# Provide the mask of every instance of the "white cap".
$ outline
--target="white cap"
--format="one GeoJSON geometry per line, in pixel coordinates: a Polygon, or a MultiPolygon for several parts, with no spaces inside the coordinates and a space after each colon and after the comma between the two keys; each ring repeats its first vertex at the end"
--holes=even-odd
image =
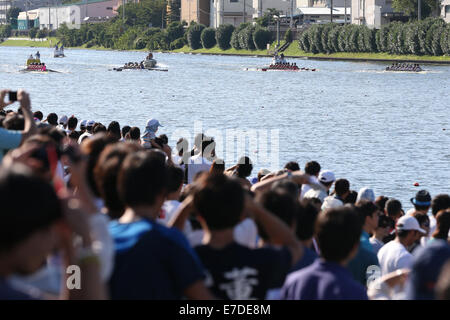
{"type": "Polygon", "coordinates": [[[414,217],[405,215],[398,219],[397,223],[396,224],[396,230],[416,230],[426,235],[426,231],[424,229],[420,228],[420,226],[416,218],[414,217]]]}
{"type": "Polygon", "coordinates": [[[373,202],[375,201],[375,195],[373,190],[367,187],[364,187],[360,189],[358,193],[357,199],[356,201],[358,202],[362,200],[367,200],[373,202]]]}
{"type": "Polygon", "coordinates": [[[95,121],[91,120],[89,120],[86,125],[87,127],[91,127],[95,125],[95,121]]]}
{"type": "Polygon", "coordinates": [[[68,117],[65,115],[63,115],[59,120],[59,124],[61,124],[66,125],[68,121],[68,117]]]}
{"type": "Polygon", "coordinates": [[[325,171],[321,171],[318,177],[318,180],[323,183],[327,183],[335,181],[335,176],[333,172],[328,170],[323,170],[325,171]]]}
{"type": "Polygon", "coordinates": [[[325,198],[321,207],[322,210],[340,207],[344,205],[342,201],[338,199],[333,196],[329,196],[325,198]]]}

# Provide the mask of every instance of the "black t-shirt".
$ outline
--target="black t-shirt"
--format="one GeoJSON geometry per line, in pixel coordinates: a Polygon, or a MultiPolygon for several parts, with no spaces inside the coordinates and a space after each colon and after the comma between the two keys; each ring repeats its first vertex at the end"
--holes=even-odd
{"type": "Polygon", "coordinates": [[[267,290],[282,287],[286,276],[291,267],[292,258],[289,249],[286,247],[279,249],[268,247],[257,249],[251,249],[234,242],[222,249],[214,249],[206,245],[197,246],[195,249],[208,273],[206,284],[217,298],[228,300],[242,300],[265,299],[267,290]]]}

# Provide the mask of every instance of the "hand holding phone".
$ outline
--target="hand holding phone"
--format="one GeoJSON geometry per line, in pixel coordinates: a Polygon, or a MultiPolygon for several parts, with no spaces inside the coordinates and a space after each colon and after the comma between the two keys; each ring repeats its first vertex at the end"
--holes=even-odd
{"type": "Polygon", "coordinates": [[[10,91],[9,90],[8,95],[9,102],[13,102],[17,101],[17,91],[10,91]]]}

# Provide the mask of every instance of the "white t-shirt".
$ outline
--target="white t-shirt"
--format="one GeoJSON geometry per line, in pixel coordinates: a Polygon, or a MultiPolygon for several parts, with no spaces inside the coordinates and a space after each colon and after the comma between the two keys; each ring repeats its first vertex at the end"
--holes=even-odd
{"type": "MultiPolygon", "coordinates": [[[[302,184],[300,198],[301,201],[303,199],[305,194],[311,189],[312,189],[310,185],[308,184],[302,184]]],[[[315,182],[318,183],[319,183],[318,178],[315,176],[310,176],[310,180],[315,182]]]]}
{"type": "Polygon", "coordinates": [[[400,242],[393,240],[383,246],[378,252],[377,256],[380,264],[382,276],[402,268],[411,269],[413,258],[412,254],[408,252],[404,246],[400,242]]]}
{"type": "Polygon", "coordinates": [[[316,198],[320,199],[323,204],[324,200],[328,195],[324,190],[317,190],[311,189],[305,193],[304,197],[305,199],[312,198],[316,198]]]}
{"type": "Polygon", "coordinates": [[[85,137],[87,136],[88,137],[92,136],[92,134],[86,131],[87,132],[85,132],[80,136],[78,140],[78,144],[81,144],[84,138],[85,137]]]}
{"type": "Polygon", "coordinates": [[[192,183],[193,179],[197,173],[204,171],[209,171],[212,163],[210,161],[198,154],[190,158],[189,161],[187,168],[188,172],[187,174],[188,178],[188,184],[192,183]]]}

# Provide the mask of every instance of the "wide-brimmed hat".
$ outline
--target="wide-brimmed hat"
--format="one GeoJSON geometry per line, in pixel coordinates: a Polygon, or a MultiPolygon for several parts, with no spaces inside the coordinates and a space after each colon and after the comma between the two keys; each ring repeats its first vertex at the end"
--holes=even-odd
{"type": "Polygon", "coordinates": [[[155,130],[154,129],[158,127],[163,127],[157,119],[153,119],[153,118],[147,121],[145,130],[144,131],[142,136],[146,136],[149,133],[154,133],[155,130]]]}
{"type": "Polygon", "coordinates": [[[420,206],[430,206],[431,204],[431,197],[430,193],[426,190],[421,190],[417,192],[415,197],[410,199],[410,200],[413,205],[420,206]]]}

